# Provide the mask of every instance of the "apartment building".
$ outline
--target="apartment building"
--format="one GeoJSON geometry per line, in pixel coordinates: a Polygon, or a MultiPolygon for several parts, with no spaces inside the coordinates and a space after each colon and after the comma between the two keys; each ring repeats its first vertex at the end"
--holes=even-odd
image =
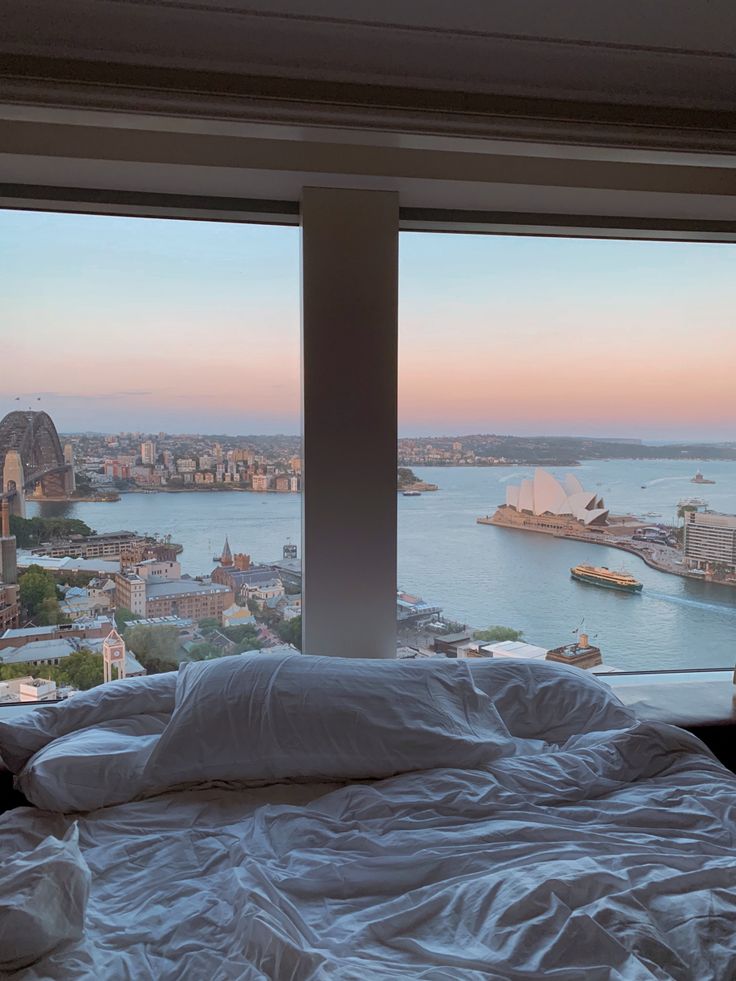
{"type": "Polygon", "coordinates": [[[706,512],[688,511],[685,517],[685,555],[698,569],[713,564],[724,565],[736,570],[736,516],[706,512]]]}

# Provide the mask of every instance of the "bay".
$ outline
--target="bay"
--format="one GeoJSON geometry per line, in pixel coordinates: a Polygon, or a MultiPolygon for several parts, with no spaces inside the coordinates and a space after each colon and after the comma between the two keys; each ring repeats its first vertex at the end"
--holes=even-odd
{"type": "MultiPolygon", "coordinates": [[[[551,648],[570,641],[580,624],[601,648],[606,663],[622,669],[655,669],[696,667],[733,667],[736,656],[736,589],[692,581],[654,571],[633,555],[609,548],[476,523],[477,516],[492,513],[505,498],[505,485],[533,475],[533,468],[414,468],[420,478],[438,484],[441,490],[415,497],[398,496],[398,580],[400,587],[442,607],[448,617],[477,626],[503,624],[522,630],[527,641],[551,648]],[[583,585],[570,580],[569,567],[582,562],[628,570],[645,584],[641,595],[630,595],[583,585]]],[[[233,551],[248,552],[256,562],[279,558],[284,543],[300,543],[300,495],[229,492],[125,494],[118,503],[29,504],[28,512],[79,517],[98,531],[131,530],[170,536],[185,547],[181,557],[183,571],[196,576],[210,572],[227,535],[233,551]]],[[[667,460],[655,461],[587,461],[575,468],[551,468],[557,477],[573,471],[586,489],[595,489],[614,513],[657,514],[650,521],[676,522],[677,501],[687,497],[703,497],[714,510],[736,514],[736,462],[704,462],[700,468],[717,484],[700,486],[690,483],[694,470],[692,461],[667,460]]],[[[360,521],[359,501],[356,495],[355,520],[360,521]]]]}

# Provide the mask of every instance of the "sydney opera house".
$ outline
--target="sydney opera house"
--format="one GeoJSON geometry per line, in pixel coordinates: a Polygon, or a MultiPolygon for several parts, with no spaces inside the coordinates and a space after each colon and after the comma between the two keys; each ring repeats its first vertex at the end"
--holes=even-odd
{"type": "Polygon", "coordinates": [[[562,483],[544,469],[536,469],[533,479],[523,479],[520,485],[508,485],[506,489],[506,501],[487,522],[553,533],[566,532],[583,528],[596,528],[606,524],[609,512],[601,498],[593,491],[584,490],[578,478],[568,473],[562,483]]]}

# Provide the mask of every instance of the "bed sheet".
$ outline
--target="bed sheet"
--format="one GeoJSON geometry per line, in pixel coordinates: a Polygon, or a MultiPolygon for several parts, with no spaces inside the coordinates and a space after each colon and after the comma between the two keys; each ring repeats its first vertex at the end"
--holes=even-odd
{"type": "MultiPolygon", "coordinates": [[[[247,791],[218,788],[181,792],[104,809],[78,818],[81,848],[93,874],[85,939],[53,953],[21,976],[25,979],[156,979],[276,979],[280,981],[399,979],[466,981],[555,978],[565,981],[643,981],[647,979],[728,979],[736,976],[736,780],[692,736],[659,723],[574,739],[561,751],[503,759],[484,770],[437,769],[347,786],[280,786],[247,791]]],[[[0,848],[27,848],[49,834],[62,835],[73,818],[21,808],[0,818],[0,848]]]]}

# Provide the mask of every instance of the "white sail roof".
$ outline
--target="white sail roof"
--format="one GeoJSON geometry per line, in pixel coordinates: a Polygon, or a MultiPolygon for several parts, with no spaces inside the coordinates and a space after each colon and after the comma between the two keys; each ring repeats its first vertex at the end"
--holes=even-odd
{"type": "Polygon", "coordinates": [[[534,489],[533,481],[529,479],[523,479],[519,489],[519,495],[517,509],[520,511],[526,511],[530,513],[534,513],[534,489]]]}
{"type": "Polygon", "coordinates": [[[571,495],[583,491],[582,485],[575,475],[569,473],[565,475],[564,482],[564,486],[568,494],[571,495]]]}
{"type": "Polygon", "coordinates": [[[540,516],[546,514],[572,516],[586,526],[604,519],[608,513],[603,501],[595,492],[584,490],[578,478],[571,474],[566,474],[563,484],[545,469],[537,468],[533,479],[523,479],[520,485],[506,485],[506,505],[516,510],[540,516]]]}
{"type": "Polygon", "coordinates": [[[541,515],[546,513],[555,514],[560,514],[565,506],[567,495],[561,484],[548,472],[538,468],[535,472],[533,485],[534,499],[534,515],[541,515]]]}

